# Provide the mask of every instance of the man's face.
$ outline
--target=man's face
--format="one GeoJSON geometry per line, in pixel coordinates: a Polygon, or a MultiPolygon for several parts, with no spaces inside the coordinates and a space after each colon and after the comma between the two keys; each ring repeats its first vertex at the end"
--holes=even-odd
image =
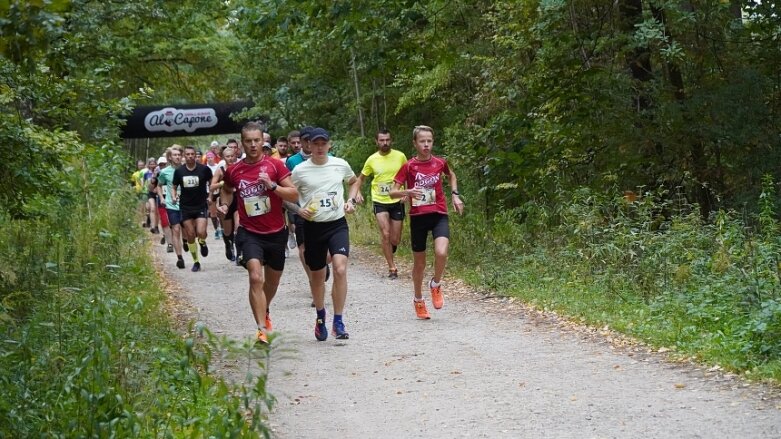
{"type": "Polygon", "coordinates": [[[191,149],[187,148],[189,149],[185,149],[184,154],[185,164],[190,167],[194,165],[196,161],[197,157],[197,153],[195,150],[191,149]]]}
{"type": "Polygon", "coordinates": [[[240,156],[243,151],[238,143],[232,142],[231,142],[226,145],[229,147],[234,148],[235,152],[237,155],[237,157],[240,156]]]}
{"type": "Polygon", "coordinates": [[[276,148],[280,155],[286,155],[287,153],[287,149],[288,147],[287,142],[282,141],[278,141],[276,144],[276,148]]]}
{"type": "Polygon", "coordinates": [[[259,158],[262,153],[262,146],[264,142],[262,132],[258,130],[242,131],[242,144],[247,158],[254,160],[259,158]]]}
{"type": "Polygon", "coordinates": [[[171,152],[171,161],[173,166],[178,166],[181,162],[181,151],[177,149],[172,149],[171,152]]]}
{"type": "Polygon", "coordinates": [[[376,141],[379,151],[383,153],[390,151],[392,142],[390,134],[383,134],[381,133],[376,136],[376,141]]]}
{"type": "Polygon", "coordinates": [[[263,134],[263,138],[264,142],[271,144],[271,137],[270,133],[264,132],[263,134]]]}
{"type": "Polygon", "coordinates": [[[144,162],[143,160],[139,160],[138,162],[137,160],[137,170],[140,170],[144,168],[144,162]]]}
{"type": "Polygon", "coordinates": [[[301,149],[304,153],[308,155],[312,153],[309,140],[307,139],[303,139],[302,137],[301,142],[301,149]]]}
{"type": "Polygon", "coordinates": [[[301,149],[301,141],[300,137],[293,137],[288,140],[289,144],[289,147],[292,149],[291,154],[297,154],[301,149]]]}

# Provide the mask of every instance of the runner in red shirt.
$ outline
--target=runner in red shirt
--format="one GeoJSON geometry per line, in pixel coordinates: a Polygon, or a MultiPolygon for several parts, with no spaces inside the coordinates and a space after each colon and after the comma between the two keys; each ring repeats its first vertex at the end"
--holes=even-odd
{"type": "Polygon", "coordinates": [[[256,338],[259,343],[268,343],[267,332],[273,330],[268,308],[276,293],[285,263],[285,251],[288,235],[282,208],[282,200],[297,202],[298,194],[290,179],[290,172],[281,161],[264,155],[261,150],[264,142],[262,126],[254,122],[249,122],[242,127],[241,140],[246,155],[245,159],[226,168],[219,200],[218,210],[224,217],[234,196],[237,197],[240,225],[236,233],[237,261],[247,269],[249,274],[249,300],[257,326],[256,338]]]}
{"type": "Polygon", "coordinates": [[[390,198],[400,198],[407,196],[411,198],[410,221],[411,243],[414,261],[413,270],[414,298],[413,302],[417,317],[423,319],[430,319],[422,294],[422,284],[426,263],[426,242],[429,231],[432,235],[434,243],[434,274],[429,283],[434,309],[441,309],[445,301],[440,286],[448,257],[449,234],[448,211],[443,186],[443,176],[447,176],[451,190],[453,207],[457,213],[462,214],[464,207],[459,195],[456,175],[450,168],[446,160],[432,155],[434,140],[433,129],[427,126],[416,126],[413,132],[413,143],[417,151],[417,156],[407,161],[397,173],[390,194],[390,198]],[[402,185],[408,189],[401,190],[402,185]]]}

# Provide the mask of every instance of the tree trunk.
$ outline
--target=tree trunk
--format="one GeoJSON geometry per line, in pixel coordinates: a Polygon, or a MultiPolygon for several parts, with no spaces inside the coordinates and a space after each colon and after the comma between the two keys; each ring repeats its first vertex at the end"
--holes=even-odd
{"type": "Polygon", "coordinates": [[[360,96],[360,91],[354,52],[352,48],[350,48],[351,62],[354,83],[355,89],[356,103],[358,122],[360,129],[361,137],[365,137],[365,133],[364,120],[361,103],[360,96]]]}

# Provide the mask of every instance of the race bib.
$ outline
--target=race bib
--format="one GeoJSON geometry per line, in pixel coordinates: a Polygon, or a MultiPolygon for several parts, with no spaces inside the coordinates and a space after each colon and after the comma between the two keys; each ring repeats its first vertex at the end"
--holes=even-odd
{"type": "Polygon", "coordinates": [[[435,188],[416,188],[422,190],[422,196],[419,198],[412,198],[412,206],[420,206],[431,205],[436,203],[436,193],[435,188]]]}
{"type": "Polygon", "coordinates": [[[336,210],[338,207],[335,198],[336,192],[330,192],[327,193],[323,192],[319,192],[314,194],[312,198],[306,207],[310,212],[314,213],[318,211],[336,210]]]}
{"type": "Polygon", "coordinates": [[[197,176],[184,176],[182,181],[183,183],[182,184],[184,188],[191,188],[198,187],[199,185],[199,177],[197,176]]]}
{"type": "Polygon", "coordinates": [[[378,186],[378,190],[381,195],[389,195],[392,185],[391,183],[379,183],[378,186]]]}
{"type": "Polygon", "coordinates": [[[253,217],[265,214],[270,211],[270,202],[269,197],[265,196],[252,196],[244,199],[244,205],[246,213],[249,217],[253,217]]]}

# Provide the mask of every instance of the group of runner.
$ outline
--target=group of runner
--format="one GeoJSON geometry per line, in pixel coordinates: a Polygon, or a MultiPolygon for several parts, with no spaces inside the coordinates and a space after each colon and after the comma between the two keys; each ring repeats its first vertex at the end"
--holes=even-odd
{"type": "Polygon", "coordinates": [[[214,169],[197,161],[195,148],[174,145],[166,151],[167,166],[157,176],[157,194],[164,203],[171,234],[168,240],[177,256],[177,267],[184,268],[182,249],[189,250],[193,259],[192,271],[200,271],[199,250],[202,257],[207,257],[206,226],[209,209],[221,218],[227,258],[246,268],[249,279],[249,303],[257,326],[256,341],[268,344],[268,334],[273,328],[269,307],[277,292],[288,250],[298,246],[302,265],[307,274],[313,304],[316,311],[314,334],[319,342],[328,338],[324,283],[333,276],[331,334],[337,339],[349,339],[343,318],[347,294],[347,262],[350,251],[349,228],[345,217],[364,201],[360,191],[364,181],[371,179],[371,196],[390,280],[399,277],[394,255],[400,240],[406,205],[409,205],[411,243],[414,262],[412,276],[414,288],[413,306],[418,319],[430,319],[421,290],[426,266],[426,243],[429,232],[434,238],[434,273],[428,284],[434,309],[441,309],[444,303],[441,285],[448,254],[449,236],[448,211],[443,179],[448,179],[454,211],[461,214],[465,208],[458,191],[457,178],[445,159],[433,155],[434,133],[432,127],[416,126],[412,136],[417,155],[408,160],[403,153],[392,148],[391,133],[382,129],[376,136],[377,152],[370,156],[357,177],[346,160],[331,155],[331,134],[323,128],[305,127],[278,140],[274,145],[261,124],[249,122],[241,129],[241,144],[229,145],[223,153],[224,160],[214,169]]]}

